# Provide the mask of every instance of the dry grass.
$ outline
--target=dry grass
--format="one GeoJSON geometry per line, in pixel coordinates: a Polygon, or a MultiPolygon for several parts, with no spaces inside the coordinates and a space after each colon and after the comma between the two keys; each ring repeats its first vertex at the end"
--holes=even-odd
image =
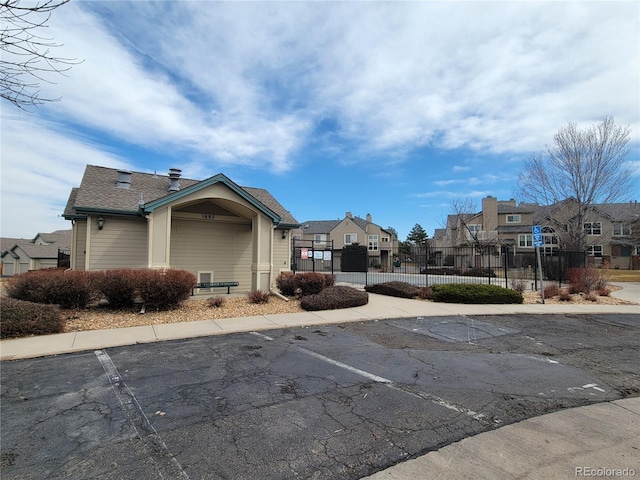
{"type": "Polygon", "coordinates": [[[630,270],[608,269],[603,269],[604,276],[611,282],[640,282],[640,270],[630,270]]]}

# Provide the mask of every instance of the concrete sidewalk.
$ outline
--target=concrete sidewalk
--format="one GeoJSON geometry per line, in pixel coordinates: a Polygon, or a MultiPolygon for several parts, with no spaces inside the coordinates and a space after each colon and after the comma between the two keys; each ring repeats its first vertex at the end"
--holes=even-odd
{"type": "MultiPolygon", "coordinates": [[[[412,460],[404,462],[369,477],[376,480],[457,479],[564,479],[586,477],[609,478],[640,477],[640,397],[621,400],[561,411],[533,418],[474,436],[412,460]]],[[[640,305],[542,305],[478,305],[440,304],[369,294],[369,304],[360,307],[337,310],[256,316],[70,333],[0,341],[0,360],[29,358],[127,345],[232,333],[380,319],[437,316],[479,315],[553,314],[635,314],[640,316],[640,305]]],[[[613,296],[640,303],[640,283],[625,283],[613,296]]]]}
{"type": "Polygon", "coordinates": [[[453,480],[533,479],[537,480],[560,479],[571,479],[585,477],[606,478],[640,478],[640,397],[621,400],[565,410],[529,419],[470,437],[415,459],[401,463],[366,478],[372,480],[420,480],[424,479],[453,480]]]}
{"type": "MultiPolygon", "coordinates": [[[[111,347],[223,334],[325,324],[398,318],[469,315],[560,314],[592,314],[597,313],[640,314],[640,305],[582,305],[569,303],[560,305],[540,304],[505,305],[474,305],[435,303],[371,294],[367,305],[345,309],[287,314],[278,314],[142,326],[114,329],[76,332],[24,338],[0,340],[0,361],[61,354],[111,347]]],[[[622,289],[612,294],[626,300],[640,302],[640,284],[624,283],[622,289]]]]}

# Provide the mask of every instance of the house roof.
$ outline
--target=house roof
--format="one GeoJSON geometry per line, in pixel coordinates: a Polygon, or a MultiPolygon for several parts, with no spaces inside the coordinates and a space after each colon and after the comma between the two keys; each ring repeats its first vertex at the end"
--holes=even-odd
{"type": "MultiPolygon", "coordinates": [[[[360,217],[354,216],[348,216],[343,219],[331,220],[319,220],[302,222],[300,226],[301,229],[304,234],[328,234],[347,218],[355,223],[360,228],[366,231],[367,225],[372,223],[360,217]]],[[[380,227],[382,231],[389,233],[386,229],[380,227]]]]}
{"type": "Polygon", "coordinates": [[[72,230],[60,230],[49,233],[38,233],[32,240],[7,238],[1,238],[2,248],[0,255],[3,257],[8,254],[15,258],[20,256],[14,252],[16,249],[20,249],[31,258],[57,258],[58,250],[67,250],[71,249],[72,230]],[[48,244],[45,245],[33,243],[39,237],[48,244]]]}
{"type": "Polygon", "coordinates": [[[331,232],[336,226],[342,222],[342,220],[321,220],[317,221],[306,221],[301,224],[301,228],[305,234],[325,234],[331,232]]]}
{"type": "Polygon", "coordinates": [[[523,204],[516,206],[505,204],[500,204],[500,202],[497,206],[497,213],[500,214],[523,213],[533,213],[537,207],[531,204],[523,204]]]}
{"type": "MultiPolygon", "coordinates": [[[[595,204],[590,206],[590,209],[614,222],[631,222],[637,220],[640,215],[640,204],[637,202],[628,202],[626,203],[617,203],[595,204]]],[[[554,212],[561,208],[573,199],[567,199],[547,206],[539,206],[534,214],[534,222],[539,225],[549,218],[553,218],[554,212]]]]}
{"type": "Polygon", "coordinates": [[[4,238],[0,238],[0,252],[4,252],[10,249],[17,244],[28,243],[32,241],[28,239],[18,238],[2,237],[4,238]]]}
{"type": "Polygon", "coordinates": [[[50,244],[55,244],[58,249],[67,250],[71,248],[72,238],[72,229],[67,230],[59,230],[49,233],[38,233],[33,241],[39,237],[44,241],[50,244]]]}
{"type": "Polygon", "coordinates": [[[266,189],[247,187],[240,187],[223,175],[219,174],[202,181],[179,177],[180,191],[169,192],[171,181],[170,176],[137,172],[130,172],[130,183],[128,188],[117,187],[118,169],[87,165],[80,187],[72,189],[63,216],[68,219],[82,217],[92,213],[131,215],[138,215],[147,207],[152,209],[161,204],[168,203],[183,196],[186,191],[190,192],[218,182],[224,183],[273,217],[280,226],[297,226],[298,222],[266,189]]]}

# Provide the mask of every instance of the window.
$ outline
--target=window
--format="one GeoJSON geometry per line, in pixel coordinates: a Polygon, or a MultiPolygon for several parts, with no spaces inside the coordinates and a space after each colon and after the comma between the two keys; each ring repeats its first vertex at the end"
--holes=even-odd
{"type": "Polygon", "coordinates": [[[530,234],[519,234],[518,237],[518,245],[521,247],[531,247],[533,246],[533,242],[532,235],[530,234]]]}
{"type": "Polygon", "coordinates": [[[380,237],[382,238],[380,239],[382,243],[388,243],[390,242],[390,238],[388,237],[382,236],[384,237],[380,237]]]}
{"type": "Polygon", "coordinates": [[[628,224],[618,223],[614,223],[613,226],[613,235],[616,236],[627,236],[631,234],[631,230],[629,225],[628,224]]]}
{"type": "Polygon", "coordinates": [[[325,244],[327,239],[327,235],[325,234],[315,234],[314,241],[315,239],[315,244],[325,244]]]}
{"type": "Polygon", "coordinates": [[[558,243],[558,239],[556,235],[551,233],[543,233],[543,243],[546,245],[557,245],[558,243]]]}
{"type": "Polygon", "coordinates": [[[469,224],[468,226],[467,224],[468,231],[472,233],[476,233],[482,231],[482,225],[480,224],[469,224]]]}
{"type": "Polygon", "coordinates": [[[602,246],[600,245],[592,245],[587,247],[587,255],[592,256],[598,257],[602,257],[602,246]]]}
{"type": "Polygon", "coordinates": [[[515,215],[507,215],[507,223],[520,223],[521,221],[521,215],[517,214],[518,215],[514,214],[515,215]]]}
{"type": "Polygon", "coordinates": [[[368,238],[368,250],[371,251],[378,251],[378,235],[369,235],[368,238]]]}
{"type": "Polygon", "coordinates": [[[589,223],[584,223],[584,230],[587,235],[601,235],[602,231],[602,223],[600,222],[587,222],[589,223]]]}
{"type": "Polygon", "coordinates": [[[353,234],[345,234],[344,237],[344,244],[347,245],[355,243],[357,243],[357,234],[351,233],[353,234]]]}

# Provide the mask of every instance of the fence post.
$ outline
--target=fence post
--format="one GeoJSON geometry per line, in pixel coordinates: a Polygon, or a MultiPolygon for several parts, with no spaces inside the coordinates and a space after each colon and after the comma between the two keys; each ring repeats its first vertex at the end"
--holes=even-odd
{"type": "Polygon", "coordinates": [[[505,245],[504,247],[503,245],[504,253],[504,264],[503,262],[504,268],[505,288],[508,288],[508,261],[509,249],[507,245],[505,245]]]}

